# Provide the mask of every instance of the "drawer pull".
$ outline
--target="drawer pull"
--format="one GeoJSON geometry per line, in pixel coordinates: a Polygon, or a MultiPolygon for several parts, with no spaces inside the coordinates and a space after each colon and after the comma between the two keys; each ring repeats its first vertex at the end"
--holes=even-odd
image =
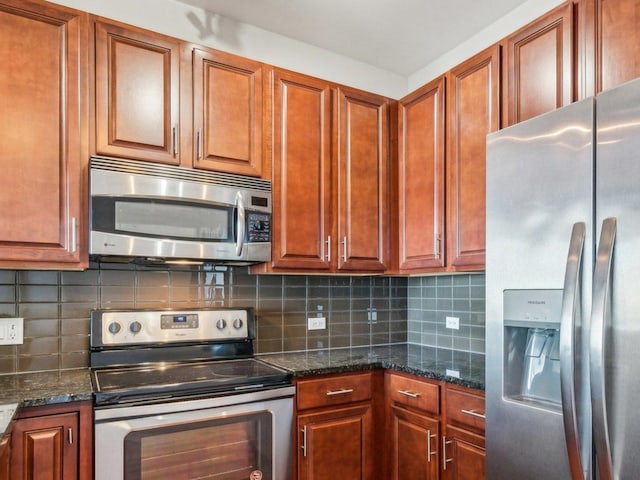
{"type": "Polygon", "coordinates": [[[412,398],[416,398],[420,397],[420,393],[416,393],[404,390],[397,390],[398,393],[405,396],[412,398]]]}
{"type": "Polygon", "coordinates": [[[462,409],[461,412],[468,415],[483,419],[487,418],[486,417],[484,413],[473,410],[462,409]]]}
{"type": "Polygon", "coordinates": [[[326,396],[331,396],[347,394],[353,393],[353,389],[349,389],[343,388],[339,390],[329,391],[326,392],[326,396]]]}

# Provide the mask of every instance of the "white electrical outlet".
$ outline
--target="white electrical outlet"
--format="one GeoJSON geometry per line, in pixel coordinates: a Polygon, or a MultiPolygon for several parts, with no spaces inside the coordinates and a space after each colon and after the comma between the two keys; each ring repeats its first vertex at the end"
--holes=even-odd
{"type": "Polygon", "coordinates": [[[8,318],[0,317],[0,345],[14,345],[23,344],[23,318],[8,318]]]}
{"type": "Polygon", "coordinates": [[[309,318],[308,319],[308,330],[321,330],[326,329],[326,318],[324,317],[311,317],[309,318]]]}
{"type": "Polygon", "coordinates": [[[459,330],[460,326],[459,325],[459,318],[457,317],[451,317],[447,316],[446,319],[446,328],[451,329],[459,330]]]}

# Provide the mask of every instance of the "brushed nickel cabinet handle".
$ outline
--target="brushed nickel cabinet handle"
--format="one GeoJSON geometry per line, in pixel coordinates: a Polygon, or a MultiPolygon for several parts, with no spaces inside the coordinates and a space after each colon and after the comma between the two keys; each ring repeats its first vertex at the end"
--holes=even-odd
{"type": "Polygon", "coordinates": [[[447,463],[452,462],[454,458],[447,459],[446,448],[446,446],[454,442],[452,440],[448,441],[447,441],[445,436],[443,436],[442,439],[443,462],[442,468],[445,470],[447,469],[447,463]]]}
{"type": "Polygon", "coordinates": [[[339,390],[329,391],[326,392],[326,396],[330,396],[341,395],[346,394],[353,393],[353,389],[349,389],[343,388],[339,390]]]}
{"type": "Polygon", "coordinates": [[[302,429],[302,444],[301,448],[303,453],[303,457],[307,457],[307,429],[306,424],[302,429]]]}
{"type": "Polygon", "coordinates": [[[173,126],[172,129],[172,148],[173,156],[177,156],[179,152],[178,145],[177,126],[173,126]]]}
{"type": "Polygon", "coordinates": [[[405,396],[412,398],[419,398],[421,394],[416,392],[416,393],[404,390],[397,390],[398,393],[405,396]]]}
{"type": "Polygon", "coordinates": [[[70,220],[70,239],[68,251],[71,253],[75,253],[77,249],[77,221],[76,217],[72,217],[70,220]]]}
{"type": "Polygon", "coordinates": [[[330,234],[327,238],[327,240],[325,241],[327,248],[327,253],[326,258],[327,262],[331,263],[331,236],[330,234]]]}
{"type": "Polygon", "coordinates": [[[474,410],[461,409],[461,412],[465,414],[483,419],[487,418],[483,412],[478,412],[474,410]]]}
{"type": "Polygon", "coordinates": [[[431,457],[435,455],[437,455],[437,451],[432,451],[431,444],[431,439],[436,437],[438,435],[434,434],[431,434],[431,430],[429,428],[427,431],[427,459],[428,463],[431,463],[431,457]]]}

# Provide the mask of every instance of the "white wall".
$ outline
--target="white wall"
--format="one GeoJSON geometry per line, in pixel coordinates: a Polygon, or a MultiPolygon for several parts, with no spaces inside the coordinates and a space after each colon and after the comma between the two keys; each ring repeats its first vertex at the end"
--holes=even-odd
{"type": "Polygon", "coordinates": [[[530,0],[457,47],[407,78],[402,76],[298,41],[216,15],[174,0],[49,0],[56,3],[135,25],[195,43],[251,58],[267,63],[384,95],[393,98],[400,98],[436,77],[561,3],[563,0],[530,0]]]}
{"type": "Polygon", "coordinates": [[[408,92],[412,91],[449,70],[470,57],[495,43],[548,11],[561,4],[565,0],[530,0],[515,9],[491,25],[415,73],[408,77],[408,92]]]}

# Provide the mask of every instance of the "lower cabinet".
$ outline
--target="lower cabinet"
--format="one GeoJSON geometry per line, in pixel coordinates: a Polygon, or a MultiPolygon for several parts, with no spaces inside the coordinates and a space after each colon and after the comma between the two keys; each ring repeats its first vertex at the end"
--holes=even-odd
{"type": "Polygon", "coordinates": [[[392,479],[397,480],[414,478],[419,479],[437,479],[439,467],[439,451],[438,447],[439,433],[439,421],[426,415],[413,412],[397,406],[392,406],[390,419],[391,425],[391,437],[393,442],[392,455],[392,479]]]}
{"type": "Polygon", "coordinates": [[[451,385],[446,385],[444,399],[444,422],[442,462],[444,480],[485,480],[485,419],[484,394],[478,391],[451,385]]]}
{"type": "Polygon", "coordinates": [[[371,480],[379,478],[379,455],[375,455],[376,435],[374,428],[377,408],[375,398],[376,392],[382,391],[381,372],[366,372],[301,380],[297,381],[296,452],[295,459],[298,480],[334,480],[339,479],[362,480],[371,480]]]}
{"type": "Polygon", "coordinates": [[[91,402],[76,402],[68,404],[42,407],[32,407],[20,411],[11,429],[10,478],[16,480],[53,479],[60,480],[87,480],[91,478],[92,472],[91,402]]]}

